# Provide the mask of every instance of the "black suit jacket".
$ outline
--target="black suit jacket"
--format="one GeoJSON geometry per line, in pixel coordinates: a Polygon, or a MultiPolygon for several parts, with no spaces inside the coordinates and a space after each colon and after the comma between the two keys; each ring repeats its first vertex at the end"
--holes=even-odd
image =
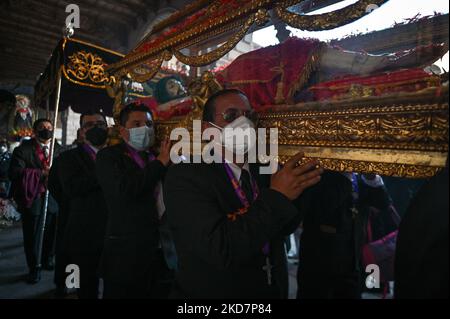
{"type": "Polygon", "coordinates": [[[228,178],[223,164],[179,164],[171,167],[166,177],[164,189],[166,212],[173,235],[178,256],[178,272],[176,276],[176,287],[172,297],[181,298],[286,298],[288,291],[288,279],[284,240],[284,236],[293,231],[300,221],[300,214],[290,201],[279,192],[269,189],[270,175],[259,175],[257,168],[251,167],[252,176],[256,177],[260,190],[260,195],[245,215],[238,216],[233,222],[226,215],[235,212],[242,206],[228,178]],[[271,245],[270,259],[273,266],[272,286],[268,286],[266,273],[263,269],[265,258],[262,248],[268,241],[271,245]]]}
{"type": "Polygon", "coordinates": [[[98,180],[103,192],[108,208],[108,217],[101,269],[104,278],[115,282],[134,283],[144,276],[147,276],[155,257],[154,253],[157,249],[159,244],[159,222],[154,193],[157,182],[161,180],[167,169],[158,159],[148,163],[144,169],[140,168],[129,155],[124,143],[102,149],[97,155],[96,168],[98,180]]]}
{"type": "MultiPolygon", "coordinates": [[[[24,140],[20,145],[14,149],[9,169],[9,176],[12,183],[11,193],[13,197],[18,203],[20,207],[19,193],[22,192],[21,185],[21,181],[24,173],[24,169],[30,168],[31,169],[42,169],[43,167],[36,153],[36,146],[38,142],[34,139],[29,140],[24,140]]],[[[58,207],[57,203],[52,196],[49,196],[48,213],[55,213],[58,211],[58,207]]],[[[62,147],[57,143],[55,143],[54,150],[54,158],[57,158],[62,151],[62,147]]],[[[33,207],[37,207],[37,209],[30,209],[32,215],[39,215],[41,211],[40,209],[40,205],[33,205],[33,207]]],[[[25,210],[21,209],[22,213],[25,210]]]]}
{"type": "Polygon", "coordinates": [[[69,253],[100,254],[103,246],[107,215],[107,209],[103,194],[97,179],[94,161],[86,152],[81,145],[62,154],[57,161],[58,174],[62,189],[64,199],[68,204],[68,218],[64,237],[65,247],[69,253]]]}
{"type": "Polygon", "coordinates": [[[318,184],[306,190],[298,200],[297,203],[301,210],[305,212],[303,227],[300,243],[300,258],[298,280],[310,273],[322,273],[342,275],[354,272],[356,263],[352,214],[351,210],[352,204],[352,185],[348,178],[339,173],[326,171],[318,184]]]}
{"type": "Polygon", "coordinates": [[[357,203],[358,214],[353,216],[352,208],[354,204],[352,194],[352,182],[345,176],[339,172],[325,171],[319,183],[306,190],[297,201],[298,208],[305,213],[300,245],[300,260],[298,278],[299,282],[303,276],[308,276],[312,273],[325,273],[337,276],[346,276],[360,271],[360,261],[361,249],[364,242],[369,207],[375,207],[380,210],[385,210],[392,203],[385,187],[369,187],[358,177],[358,191],[359,195],[357,203]]]}
{"type": "Polygon", "coordinates": [[[448,168],[435,176],[420,189],[416,196],[411,202],[400,225],[398,234],[395,261],[395,298],[448,298],[449,280],[449,177],[448,168]]]}

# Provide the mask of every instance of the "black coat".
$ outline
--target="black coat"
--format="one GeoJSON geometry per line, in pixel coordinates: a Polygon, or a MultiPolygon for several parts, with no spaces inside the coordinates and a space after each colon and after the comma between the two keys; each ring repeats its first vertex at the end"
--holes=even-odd
{"type": "Polygon", "coordinates": [[[288,290],[288,277],[284,241],[284,237],[295,229],[300,221],[300,214],[290,200],[280,193],[269,189],[270,175],[259,175],[257,168],[251,166],[252,176],[256,177],[260,190],[260,195],[245,215],[238,216],[235,221],[228,219],[226,215],[235,212],[242,206],[230,182],[222,164],[179,164],[170,168],[165,180],[164,195],[167,215],[172,232],[178,257],[178,272],[176,276],[176,286],[173,297],[182,298],[287,298],[288,290]],[[273,266],[272,286],[268,286],[267,275],[263,269],[265,258],[262,249],[267,242],[271,243],[270,259],[273,266]]]}
{"type": "Polygon", "coordinates": [[[298,278],[302,277],[301,273],[325,273],[337,275],[343,275],[357,271],[357,257],[355,253],[355,243],[354,222],[351,209],[353,204],[352,199],[352,185],[348,178],[339,173],[327,171],[323,174],[320,183],[306,190],[298,200],[298,205],[305,213],[300,244],[300,255],[299,274],[298,278]]]}
{"type": "Polygon", "coordinates": [[[370,207],[374,207],[384,212],[391,202],[385,187],[369,187],[358,177],[358,200],[354,201],[352,182],[340,172],[326,171],[318,184],[306,190],[297,201],[298,208],[305,213],[300,244],[300,257],[297,278],[299,289],[298,298],[358,298],[361,267],[360,260],[362,247],[365,242],[367,221],[370,207]]]}
{"type": "Polygon", "coordinates": [[[449,278],[449,177],[448,167],[423,186],[411,202],[400,225],[397,241],[395,264],[395,298],[448,298],[449,278]]]}
{"type": "MultiPolygon", "coordinates": [[[[33,169],[44,169],[36,153],[36,146],[38,142],[34,139],[29,140],[24,140],[19,146],[14,149],[9,169],[9,176],[12,184],[11,189],[11,194],[18,204],[21,211],[25,211],[21,207],[21,203],[19,193],[22,192],[21,185],[22,178],[24,173],[24,169],[28,168],[33,169]]],[[[58,211],[58,207],[57,203],[52,196],[49,196],[48,213],[55,213],[58,211]]],[[[58,157],[62,150],[62,147],[57,143],[55,143],[54,152],[54,158],[58,157]]],[[[41,211],[40,209],[31,209],[31,214],[35,215],[39,215],[41,211]]],[[[33,205],[36,207],[40,207],[40,205],[33,205]]]]}
{"type": "Polygon", "coordinates": [[[103,245],[107,216],[107,209],[103,194],[97,179],[95,168],[95,163],[81,146],[61,154],[57,162],[58,175],[62,188],[64,200],[68,203],[68,218],[64,235],[65,247],[69,253],[100,254],[102,249],[103,245]]]}
{"type": "Polygon", "coordinates": [[[345,275],[359,270],[359,262],[362,245],[366,243],[366,230],[369,208],[373,207],[383,212],[380,217],[386,218],[386,223],[379,222],[385,226],[371,225],[375,228],[374,240],[380,238],[376,234],[380,233],[384,235],[396,229],[396,225],[385,225],[393,219],[387,209],[392,203],[385,187],[371,187],[367,185],[358,177],[358,192],[359,196],[356,204],[357,212],[356,216],[352,211],[354,204],[352,193],[352,182],[342,174],[337,172],[326,171],[318,184],[306,190],[297,202],[301,210],[306,212],[304,220],[300,246],[300,265],[299,270],[308,269],[308,271],[333,273],[337,275],[345,275]]]}
{"type": "Polygon", "coordinates": [[[153,252],[157,250],[159,243],[159,222],[154,193],[157,182],[161,180],[166,171],[166,167],[161,162],[157,160],[148,163],[144,169],[140,168],[129,155],[124,144],[119,144],[102,150],[97,154],[96,169],[97,176],[105,198],[108,209],[108,217],[101,269],[104,278],[119,283],[134,283],[144,276],[148,275],[155,257],[153,252]]]}

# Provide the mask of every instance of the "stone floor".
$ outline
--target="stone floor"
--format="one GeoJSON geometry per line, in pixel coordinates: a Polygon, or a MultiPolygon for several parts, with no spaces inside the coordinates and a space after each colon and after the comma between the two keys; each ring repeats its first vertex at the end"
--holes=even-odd
{"type": "MultiPolygon", "coordinates": [[[[4,228],[0,228],[0,299],[44,299],[53,298],[53,292],[54,288],[53,279],[53,271],[42,271],[42,279],[37,285],[28,285],[25,281],[27,270],[23,247],[22,232],[20,222],[10,227],[4,228]]],[[[297,267],[295,259],[289,259],[289,282],[290,286],[289,299],[295,299],[297,287],[296,276],[297,267]]],[[[364,293],[363,299],[380,299],[380,295],[364,293]]],[[[74,298],[73,295],[68,298],[74,298]]],[[[390,294],[388,298],[392,297],[390,294]]]]}
{"type": "Polygon", "coordinates": [[[27,299],[31,298],[35,299],[48,298],[52,296],[54,287],[53,280],[53,271],[42,271],[42,279],[37,285],[28,285],[25,281],[28,270],[26,264],[23,246],[22,231],[20,222],[10,227],[0,229],[0,299],[27,299]]]}

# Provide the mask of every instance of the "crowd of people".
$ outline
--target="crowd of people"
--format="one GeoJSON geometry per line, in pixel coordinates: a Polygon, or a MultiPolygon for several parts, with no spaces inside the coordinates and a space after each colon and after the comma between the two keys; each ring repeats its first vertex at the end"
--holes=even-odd
{"type": "MultiPolygon", "coordinates": [[[[76,148],[64,151],[57,143],[50,155],[53,125],[48,119],[37,120],[33,127],[36,136],[15,149],[9,162],[10,191],[22,216],[24,244],[29,273],[28,283],[39,283],[41,269],[54,269],[57,296],[66,295],[66,265],[78,265],[80,272],[80,283],[77,293],[80,299],[153,298],[287,298],[289,289],[285,239],[300,227],[302,231],[300,245],[297,298],[344,298],[359,299],[365,286],[368,255],[377,258],[376,243],[386,243],[398,237],[395,273],[384,266],[378,287],[382,291],[388,281],[396,281],[396,297],[448,297],[448,196],[441,192],[448,188],[448,170],[444,171],[425,185],[401,222],[380,175],[343,173],[324,170],[315,159],[299,166],[303,153],[295,155],[273,175],[259,174],[259,164],[246,163],[188,163],[172,164],[170,158],[171,142],[167,139],[162,141],[157,151],[155,147],[156,134],[151,112],[145,105],[129,104],[121,109],[119,128],[122,143],[108,147],[108,129],[105,115],[96,112],[82,114],[76,148]],[[43,206],[47,188],[50,192],[45,223],[42,250],[39,243],[43,206]],[[413,286],[410,279],[420,277],[421,285],[413,286]],[[50,168],[50,156],[54,159],[50,168]]],[[[249,123],[253,118],[250,104],[244,93],[234,90],[222,90],[210,97],[203,110],[203,129],[210,127],[231,128],[236,121],[249,123]]],[[[393,265],[393,254],[383,254],[383,258],[393,265]]]]}

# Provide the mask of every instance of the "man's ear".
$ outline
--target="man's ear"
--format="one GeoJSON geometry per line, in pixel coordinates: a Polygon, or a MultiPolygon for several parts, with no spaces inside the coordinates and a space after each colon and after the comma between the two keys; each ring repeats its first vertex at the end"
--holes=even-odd
{"type": "Polygon", "coordinates": [[[126,140],[130,139],[129,138],[129,134],[126,128],[122,126],[119,126],[119,133],[122,138],[126,140]]]}

